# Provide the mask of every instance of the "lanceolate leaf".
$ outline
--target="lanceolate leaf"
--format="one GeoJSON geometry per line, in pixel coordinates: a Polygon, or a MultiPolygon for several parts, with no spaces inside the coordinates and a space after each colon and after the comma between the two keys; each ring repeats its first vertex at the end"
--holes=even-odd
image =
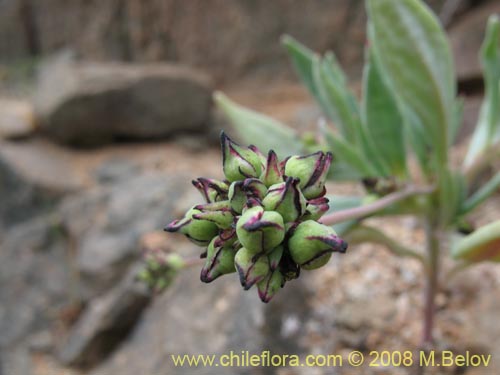
{"type": "Polygon", "coordinates": [[[450,169],[444,169],[439,176],[440,184],[440,215],[441,215],[440,219],[444,226],[452,223],[461,209],[462,203],[465,197],[465,181],[463,175],[449,170],[450,169]]]}
{"type": "Polygon", "coordinates": [[[342,137],[345,140],[355,145],[359,145],[361,140],[361,124],[355,101],[345,85],[345,82],[337,71],[338,67],[332,67],[329,62],[317,57],[313,59],[313,77],[320,99],[323,104],[326,114],[333,122],[339,130],[342,137]]]}
{"type": "Polygon", "coordinates": [[[499,220],[480,228],[471,234],[456,242],[452,250],[453,258],[462,259],[469,262],[492,261],[500,261],[500,220],[499,220]]]}
{"type": "Polygon", "coordinates": [[[461,211],[462,214],[465,214],[471,211],[482,203],[488,198],[497,190],[500,188],[500,172],[498,172],[489,182],[484,185],[464,202],[461,211]]]}
{"type": "Polygon", "coordinates": [[[318,100],[317,90],[314,83],[312,72],[312,60],[315,55],[313,51],[312,51],[289,35],[283,36],[282,41],[292,61],[292,63],[298,75],[312,95],[318,100]]]}
{"type": "Polygon", "coordinates": [[[376,177],[377,174],[370,162],[365,159],[363,154],[360,153],[360,149],[354,146],[348,142],[342,139],[326,128],[322,128],[321,130],[328,145],[334,156],[334,169],[337,162],[340,163],[345,164],[356,171],[361,177],[376,177]]]}
{"type": "Polygon", "coordinates": [[[302,144],[295,131],[276,120],[264,115],[241,106],[232,101],[219,91],[214,94],[214,100],[218,106],[229,119],[243,142],[249,144],[253,144],[263,150],[273,149],[280,158],[283,158],[290,155],[300,153],[302,149],[302,144]]]}
{"type": "Polygon", "coordinates": [[[384,165],[389,169],[389,173],[394,176],[403,176],[406,172],[406,152],[404,138],[404,121],[401,115],[394,97],[392,93],[384,81],[374,60],[370,53],[364,73],[363,102],[363,122],[366,128],[368,139],[373,145],[375,151],[372,158],[378,157],[384,165]]]}
{"type": "Polygon", "coordinates": [[[429,156],[431,147],[429,138],[426,134],[424,127],[420,122],[419,118],[408,108],[402,106],[401,109],[403,110],[405,123],[404,130],[405,144],[410,145],[420,165],[422,171],[427,177],[430,173],[430,161],[429,156]]]}
{"type": "Polygon", "coordinates": [[[433,153],[439,166],[444,166],[447,161],[448,142],[453,124],[453,112],[456,89],[451,53],[445,34],[437,19],[421,0],[367,0],[370,23],[370,38],[380,68],[395,92],[397,99],[418,117],[433,145],[433,153]]]}
{"type": "Polygon", "coordinates": [[[482,105],[477,126],[473,135],[465,161],[466,166],[471,165],[476,157],[489,146],[500,138],[500,49],[499,45],[500,37],[500,22],[497,15],[490,17],[486,32],[486,36],[481,49],[481,59],[483,67],[486,92],[485,98],[482,105]]]}

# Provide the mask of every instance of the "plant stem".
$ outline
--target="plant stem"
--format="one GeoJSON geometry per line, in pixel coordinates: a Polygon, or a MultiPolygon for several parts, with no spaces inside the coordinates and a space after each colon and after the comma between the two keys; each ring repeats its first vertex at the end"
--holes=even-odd
{"type": "Polygon", "coordinates": [[[422,346],[425,348],[431,347],[433,343],[433,331],[435,312],[435,300],[438,288],[439,258],[439,240],[438,236],[439,230],[434,220],[428,218],[425,222],[425,231],[427,244],[428,258],[427,276],[426,281],[424,308],[424,322],[422,340],[422,346]]]}
{"type": "Polygon", "coordinates": [[[318,221],[326,225],[332,225],[354,219],[360,219],[375,213],[376,212],[386,208],[396,203],[415,195],[425,194],[429,194],[434,191],[434,187],[420,187],[410,186],[405,189],[397,192],[392,193],[370,204],[362,206],[339,211],[324,216],[318,221]]]}

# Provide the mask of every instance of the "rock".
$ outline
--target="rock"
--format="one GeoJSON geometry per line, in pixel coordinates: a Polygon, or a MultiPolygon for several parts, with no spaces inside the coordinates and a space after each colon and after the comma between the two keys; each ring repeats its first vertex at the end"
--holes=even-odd
{"type": "MultiPolygon", "coordinates": [[[[309,354],[311,349],[303,340],[314,318],[311,308],[310,299],[313,295],[311,289],[310,279],[306,277],[289,283],[269,304],[262,304],[254,288],[249,291],[242,291],[237,274],[226,275],[209,284],[204,284],[199,281],[200,267],[194,267],[182,271],[169,289],[149,306],[128,340],[105,362],[90,374],[95,375],[104,375],[118,373],[122,375],[147,374],[207,374],[207,368],[199,367],[174,367],[171,355],[181,354],[229,354],[231,350],[235,355],[247,350],[251,355],[266,350],[276,354],[309,354]]],[[[217,374],[234,374],[235,368],[218,368],[217,374]]],[[[179,253],[184,254],[184,241],[180,241],[179,253]]],[[[318,325],[323,332],[332,326],[318,325]]],[[[325,354],[330,349],[325,347],[325,354]]]]}
{"type": "Polygon", "coordinates": [[[32,106],[27,101],[0,99],[0,138],[11,139],[23,138],[32,134],[35,129],[34,115],[32,106]]]}
{"type": "Polygon", "coordinates": [[[450,29],[449,34],[451,43],[455,58],[456,69],[459,80],[465,81],[482,78],[482,71],[479,58],[480,47],[482,43],[488,19],[490,15],[500,12],[500,3],[496,1],[489,1],[467,13],[450,29]]]}
{"type": "Polygon", "coordinates": [[[120,283],[104,295],[93,300],[85,310],[60,347],[58,357],[64,364],[73,366],[88,367],[101,360],[113,350],[115,346],[123,340],[135,324],[150,301],[150,294],[146,289],[145,285],[136,280],[137,273],[140,265],[131,267],[128,273],[120,283]]]}
{"type": "Polygon", "coordinates": [[[150,173],[136,174],[132,168],[129,176],[114,184],[98,186],[79,195],[66,197],[61,205],[60,214],[62,223],[75,243],[76,250],[75,263],[83,281],[82,296],[85,300],[103,292],[121,277],[130,264],[140,256],[140,242],[142,234],[162,228],[176,216],[173,211],[176,201],[184,194],[183,185],[187,179],[173,174],[168,176],[158,173],[150,173]]]}
{"type": "Polygon", "coordinates": [[[70,57],[61,57],[45,63],[40,72],[40,78],[35,98],[35,107],[41,122],[41,130],[50,137],[62,143],[81,146],[89,146],[107,143],[117,139],[155,139],[185,132],[207,133],[207,126],[211,104],[211,91],[209,79],[197,71],[180,66],[164,64],[152,64],[148,65],[113,63],[89,63],[72,61],[70,57]]]}
{"type": "Polygon", "coordinates": [[[58,309],[73,297],[76,291],[75,276],[72,272],[71,261],[67,253],[67,244],[54,222],[52,217],[46,216],[37,218],[11,228],[3,238],[0,244],[0,286],[0,332],[0,348],[11,348],[34,330],[50,327],[54,315],[58,309]]]}
{"type": "Polygon", "coordinates": [[[54,344],[54,338],[52,332],[48,329],[44,329],[29,336],[27,340],[28,344],[29,350],[36,353],[49,353],[52,351],[54,344]]]}
{"type": "MultiPolygon", "coordinates": [[[[363,55],[365,25],[359,23],[364,17],[363,0],[337,0],[333,2],[321,0],[276,0],[272,2],[265,0],[254,0],[250,6],[247,0],[186,2],[177,0],[151,0],[146,3],[139,0],[123,0],[116,3],[110,2],[89,3],[82,0],[75,0],[61,4],[59,0],[30,1],[10,0],[3,7],[13,9],[0,16],[0,56],[25,56],[52,53],[65,46],[72,46],[78,54],[87,59],[123,61],[175,61],[201,69],[213,76],[220,82],[251,75],[259,74],[267,78],[279,76],[294,77],[288,58],[279,42],[281,35],[290,33],[314,50],[323,51],[333,48],[338,54],[341,61],[358,74],[363,55]],[[24,12],[15,11],[24,3],[30,5],[24,12]],[[54,19],[58,19],[58,27],[54,28],[54,19]]],[[[446,0],[429,0],[435,11],[439,11],[446,0]]]]}
{"type": "Polygon", "coordinates": [[[22,142],[6,142],[0,141],[0,157],[4,158],[24,181],[40,191],[46,193],[46,195],[58,198],[66,194],[75,192],[85,187],[86,183],[86,177],[75,168],[73,155],[70,151],[46,141],[36,139],[22,142]]]}
{"type": "Polygon", "coordinates": [[[128,160],[121,158],[116,157],[106,161],[97,168],[94,172],[98,182],[102,184],[109,184],[116,183],[127,178],[136,173],[139,172],[139,166],[128,160]]]}
{"type": "Polygon", "coordinates": [[[0,357],[0,375],[6,374],[7,375],[30,375],[34,374],[32,365],[31,361],[29,357],[29,351],[25,348],[15,348],[7,350],[4,355],[0,357]]]}
{"type": "MultiPolygon", "coordinates": [[[[242,291],[236,274],[228,275],[215,281],[213,285],[202,284],[199,280],[199,268],[191,268],[183,271],[171,287],[147,309],[138,325],[130,337],[111,358],[95,371],[93,375],[99,375],[119,373],[123,375],[142,374],[202,374],[207,372],[205,368],[174,368],[170,354],[188,354],[223,353],[230,347],[236,354],[245,349],[256,353],[264,344],[261,330],[264,323],[264,307],[254,290],[247,292],[242,291]]],[[[234,372],[230,370],[217,372],[222,374],[234,372]]]]}
{"type": "Polygon", "coordinates": [[[3,148],[0,143],[0,233],[3,228],[8,227],[34,216],[52,206],[57,197],[53,196],[23,177],[13,166],[10,161],[2,156],[3,148]]]}

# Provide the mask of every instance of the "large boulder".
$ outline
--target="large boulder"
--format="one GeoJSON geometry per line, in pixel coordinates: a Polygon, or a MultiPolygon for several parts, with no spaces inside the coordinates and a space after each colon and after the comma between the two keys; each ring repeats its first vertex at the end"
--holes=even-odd
{"type": "Polygon", "coordinates": [[[103,144],[118,139],[154,139],[170,136],[180,132],[205,132],[208,127],[211,102],[210,80],[199,72],[183,67],[164,64],[147,65],[114,63],[93,63],[75,62],[68,56],[59,56],[47,61],[40,70],[38,87],[35,97],[35,108],[41,123],[41,130],[50,137],[62,143],[83,146],[103,144]]]}
{"type": "MultiPolygon", "coordinates": [[[[292,76],[291,67],[279,40],[281,35],[288,32],[315,50],[324,51],[331,48],[339,54],[340,61],[359,75],[359,64],[362,60],[365,36],[363,0],[252,0],[213,0],[195,1],[173,0],[127,0],[94,2],[86,0],[7,0],[0,3],[0,56],[28,55],[30,51],[37,50],[44,54],[52,53],[65,46],[73,46],[84,58],[104,60],[139,61],[175,61],[202,69],[212,75],[220,82],[254,74],[272,77],[279,75],[292,76]],[[24,12],[17,10],[24,2],[24,12]]],[[[427,0],[436,11],[440,10],[446,0],[427,0]]]]}
{"type": "Polygon", "coordinates": [[[7,99],[0,99],[0,138],[8,139],[21,138],[27,137],[34,132],[35,128],[34,116],[32,106],[27,102],[19,100],[7,99]]]}

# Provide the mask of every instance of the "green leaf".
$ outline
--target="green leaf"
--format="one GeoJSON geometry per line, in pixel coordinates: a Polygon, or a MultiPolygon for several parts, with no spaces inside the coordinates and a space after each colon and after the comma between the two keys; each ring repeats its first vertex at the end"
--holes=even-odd
{"type": "Polygon", "coordinates": [[[461,214],[465,214],[471,211],[482,203],[488,198],[497,190],[500,188],[500,171],[478,190],[463,203],[461,210],[461,214]]]}
{"type": "Polygon", "coordinates": [[[268,150],[273,149],[280,158],[295,154],[301,153],[302,149],[302,143],[294,130],[274,119],[262,114],[243,107],[230,100],[227,96],[220,92],[214,93],[214,101],[224,114],[228,117],[241,139],[246,144],[254,144],[266,153],[268,150]]]}
{"type": "Polygon", "coordinates": [[[454,222],[461,209],[465,196],[465,180],[463,175],[459,173],[446,169],[441,172],[439,176],[440,196],[440,220],[444,225],[448,225],[454,222]]]}
{"type": "Polygon", "coordinates": [[[370,38],[379,66],[401,104],[408,108],[417,116],[433,146],[432,152],[439,167],[447,164],[448,141],[453,125],[453,112],[456,88],[451,52],[444,32],[437,18],[421,0],[367,0],[368,10],[371,24],[369,28],[370,38]]]}
{"type": "Polygon", "coordinates": [[[469,262],[492,261],[500,262],[500,220],[499,220],[480,228],[471,234],[461,239],[455,243],[452,249],[452,254],[455,259],[461,259],[469,262]]]}
{"type": "Polygon", "coordinates": [[[312,61],[315,53],[289,35],[284,35],[281,40],[287,51],[291,59],[296,72],[311,94],[318,100],[318,94],[314,82],[312,71],[312,61]]]}
{"type": "Polygon", "coordinates": [[[332,64],[332,60],[323,60],[318,57],[314,57],[312,69],[315,86],[319,96],[319,100],[326,114],[338,129],[343,139],[355,145],[359,145],[361,138],[361,126],[359,114],[356,101],[345,85],[345,80],[339,75],[338,66],[332,64]]]}
{"type": "Polygon", "coordinates": [[[468,152],[464,162],[465,166],[469,166],[473,163],[477,156],[494,143],[500,139],[500,90],[499,86],[500,80],[500,50],[499,46],[500,36],[500,23],[498,16],[494,15],[489,18],[485,39],[481,49],[481,60],[484,72],[485,90],[485,97],[481,109],[478,122],[470,143],[468,152]]]}
{"type": "Polygon", "coordinates": [[[418,117],[408,108],[401,107],[404,109],[404,136],[406,144],[410,145],[419,163],[421,169],[424,175],[429,176],[430,174],[430,163],[429,156],[431,147],[429,137],[426,135],[425,130],[418,117]]]}
{"type": "MultiPolygon", "coordinates": [[[[377,175],[372,166],[364,157],[364,155],[360,153],[360,150],[353,145],[342,139],[325,127],[321,127],[320,130],[330,149],[334,157],[333,165],[335,170],[337,163],[343,163],[356,171],[359,176],[364,177],[373,177],[377,175]]],[[[335,180],[335,175],[333,177],[335,180]]]]}
{"type": "Polygon", "coordinates": [[[370,54],[364,71],[363,88],[364,99],[363,100],[363,122],[365,126],[368,139],[371,143],[376,151],[370,155],[370,160],[379,159],[391,176],[402,176],[406,175],[406,151],[404,139],[404,121],[401,115],[392,92],[383,80],[373,56],[370,54]]]}

